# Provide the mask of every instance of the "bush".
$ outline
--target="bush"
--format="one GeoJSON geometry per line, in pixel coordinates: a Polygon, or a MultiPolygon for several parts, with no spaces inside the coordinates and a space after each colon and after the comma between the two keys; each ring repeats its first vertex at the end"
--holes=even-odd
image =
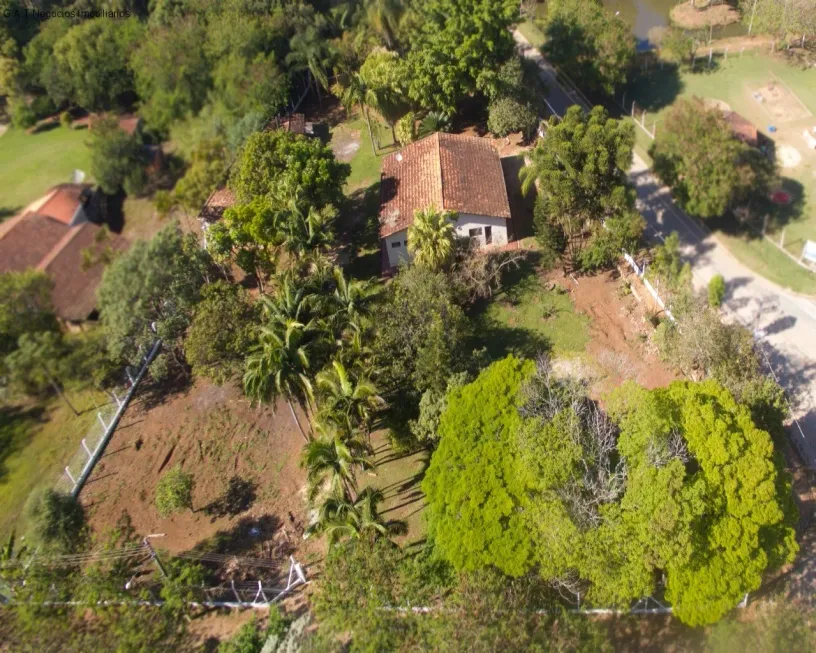
{"type": "Polygon", "coordinates": [[[41,494],[34,496],[28,507],[28,517],[32,524],[35,537],[45,548],[54,550],[59,553],[72,553],[84,548],[87,542],[88,531],[84,509],[77,499],[67,494],[62,494],[52,490],[48,490],[41,494]]]}
{"type": "Polygon", "coordinates": [[[414,112],[410,112],[398,120],[396,126],[396,137],[400,144],[404,146],[409,144],[415,141],[417,136],[416,125],[416,117],[414,112]]]}
{"type": "Polygon", "coordinates": [[[192,475],[186,473],[177,465],[161,478],[156,488],[156,506],[161,516],[166,517],[187,508],[192,509],[192,493],[194,486],[194,480],[192,475]]]}
{"type": "Polygon", "coordinates": [[[725,281],[722,275],[717,274],[709,280],[708,289],[708,303],[712,308],[716,308],[720,307],[724,299],[726,291],[725,281]]]}
{"type": "Polygon", "coordinates": [[[529,105],[511,97],[502,97],[490,103],[488,121],[487,125],[490,132],[496,136],[503,137],[511,133],[522,132],[527,139],[537,126],[538,119],[536,114],[529,105]]]}
{"type": "Polygon", "coordinates": [[[72,124],[72,117],[69,111],[63,111],[60,115],[60,123],[63,127],[70,128],[72,124]]]}
{"type": "Polygon", "coordinates": [[[37,121],[35,113],[31,107],[22,99],[14,99],[9,104],[9,109],[12,115],[12,125],[18,129],[27,129],[34,126],[37,121]]]}

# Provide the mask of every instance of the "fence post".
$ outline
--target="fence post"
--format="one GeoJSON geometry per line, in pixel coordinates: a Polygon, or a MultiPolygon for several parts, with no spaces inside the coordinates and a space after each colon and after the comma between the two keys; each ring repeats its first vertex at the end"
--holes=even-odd
{"type": "Polygon", "coordinates": [[[633,101],[631,111],[631,116],[634,117],[635,109],[635,104],[636,104],[634,100],[633,101]]]}
{"type": "Polygon", "coordinates": [[[101,412],[98,412],[97,415],[98,419],[102,426],[104,432],[108,428],[103,419],[101,412]]]}
{"type": "Polygon", "coordinates": [[[709,52],[709,60],[708,58],[709,68],[710,68],[712,63],[713,53],[713,48],[710,47],[709,52]]]}
{"type": "Polygon", "coordinates": [[[644,110],[642,116],[641,124],[645,129],[645,119],[647,112],[648,111],[644,110]]]}
{"type": "Polygon", "coordinates": [[[86,441],[84,437],[81,442],[82,446],[90,458],[91,456],[92,458],[92,453],[88,447],[86,443],[86,441]]]}
{"type": "Polygon", "coordinates": [[[67,475],[71,481],[74,487],[76,487],[76,481],[70,471],[69,467],[67,465],[64,470],[67,475]]]}
{"type": "Polygon", "coordinates": [[[656,120],[653,124],[652,137],[653,141],[656,137],[656,120]]]}

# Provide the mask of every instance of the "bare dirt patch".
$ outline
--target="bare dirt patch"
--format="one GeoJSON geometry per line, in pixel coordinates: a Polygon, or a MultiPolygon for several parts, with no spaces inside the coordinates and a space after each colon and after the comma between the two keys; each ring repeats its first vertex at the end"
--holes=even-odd
{"type": "Polygon", "coordinates": [[[151,408],[138,400],[131,406],[81,496],[95,533],[103,533],[114,525],[124,510],[128,512],[138,533],[166,533],[158,545],[172,553],[191,549],[212,537],[216,540],[202,546],[259,557],[279,557],[295,551],[305,553],[302,531],[307,522],[304,472],[298,467],[303,440],[292,421],[284,403],[275,414],[269,407],[252,407],[235,386],[220,387],[198,379],[187,392],[172,395],[162,404],[151,408]],[[193,475],[196,483],[193,498],[194,512],[185,511],[164,519],[158,514],[154,502],[156,484],[162,473],[177,465],[193,475]],[[227,493],[232,478],[240,479],[238,497],[227,493]]]}
{"type": "Polygon", "coordinates": [[[687,2],[673,7],[670,14],[671,22],[685,29],[698,29],[711,26],[721,26],[739,22],[740,18],[739,12],[731,6],[724,4],[703,8],[696,8],[694,2],[687,2]]]}
{"type": "Polygon", "coordinates": [[[350,162],[354,157],[360,148],[360,130],[348,130],[342,126],[336,128],[331,144],[331,148],[338,160],[342,162],[350,162]]]}
{"type": "Polygon", "coordinates": [[[761,87],[749,89],[753,97],[774,121],[781,123],[805,119],[813,115],[791,89],[784,83],[776,79],[771,79],[761,87]]]}
{"type": "Polygon", "coordinates": [[[644,308],[633,295],[624,291],[625,283],[617,270],[591,276],[567,277],[560,273],[553,277],[555,281],[569,290],[577,312],[585,314],[591,318],[589,327],[590,339],[586,349],[586,356],[590,368],[591,394],[597,399],[629,379],[650,389],[664,386],[677,379],[676,373],[660,360],[650,338],[653,329],[647,318],[644,308]]]}
{"type": "Polygon", "coordinates": [[[775,152],[777,161],[782,168],[790,168],[795,167],[800,164],[802,157],[798,150],[791,146],[782,144],[777,147],[775,152]]]}

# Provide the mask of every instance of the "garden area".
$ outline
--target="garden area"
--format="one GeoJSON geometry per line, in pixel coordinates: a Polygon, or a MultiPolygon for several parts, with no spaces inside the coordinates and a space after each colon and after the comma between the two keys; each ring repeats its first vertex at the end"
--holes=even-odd
{"type": "MultiPolygon", "coordinates": [[[[713,220],[711,224],[734,255],[751,268],[773,281],[797,291],[811,294],[816,293],[816,275],[804,269],[790,259],[800,257],[806,239],[816,240],[816,151],[808,147],[801,133],[816,126],[816,86],[813,82],[813,72],[793,66],[780,56],[772,56],[762,51],[746,49],[741,55],[739,50],[727,54],[715,52],[709,68],[707,52],[699,55],[693,70],[690,66],[661,66],[654,63],[627,87],[625,99],[621,91],[615,95],[616,102],[624,101],[628,110],[636,102],[634,117],[641,121],[645,110],[645,129],[659,133],[667,112],[677,99],[697,97],[713,106],[736,112],[750,121],[769,142],[778,163],[782,189],[790,196],[788,205],[769,205],[752,215],[749,231],[738,229],[733,220],[713,220]],[[765,211],[769,214],[766,235],[783,246],[790,257],[773,244],[759,237],[765,211]]],[[[653,142],[642,129],[636,128],[638,152],[643,156],[653,142]]]]}

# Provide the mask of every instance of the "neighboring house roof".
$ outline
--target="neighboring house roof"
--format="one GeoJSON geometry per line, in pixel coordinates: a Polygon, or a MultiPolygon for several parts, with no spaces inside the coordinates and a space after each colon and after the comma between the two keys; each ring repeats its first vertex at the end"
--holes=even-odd
{"type": "Polygon", "coordinates": [[[745,118],[736,112],[732,111],[724,111],[723,116],[728,123],[734,135],[740,140],[754,147],[758,146],[758,131],[755,125],[745,118]]]}
{"type": "Polygon", "coordinates": [[[0,273],[34,268],[46,272],[54,281],[52,300],[57,317],[70,321],[79,321],[89,318],[96,305],[96,290],[103,272],[103,266],[98,264],[86,270],[82,270],[83,250],[90,249],[98,253],[109,247],[115,250],[124,250],[128,244],[124,239],[112,234],[106,239],[98,239],[102,226],[86,221],[73,226],[65,218],[72,206],[79,207],[68,200],[80,197],[85,186],[76,184],[67,184],[55,188],[31,205],[21,214],[0,225],[0,273]]]}
{"type": "Polygon", "coordinates": [[[199,218],[209,223],[215,222],[221,219],[225,210],[236,203],[235,195],[227,187],[216,190],[211,194],[200,213],[199,218]]]}
{"type": "Polygon", "coordinates": [[[399,153],[388,156],[384,161],[381,177],[380,236],[385,237],[411,226],[416,211],[429,207],[461,213],[510,219],[510,209],[501,161],[497,151],[489,141],[482,138],[442,133],[437,133],[406,147],[399,153]]]}
{"type": "Polygon", "coordinates": [[[66,225],[70,225],[80,207],[87,203],[92,193],[92,186],[88,184],[75,184],[67,183],[53,187],[46,196],[29,206],[27,210],[53,219],[66,225]]]}
{"type": "MultiPolygon", "coordinates": [[[[141,123],[141,118],[136,115],[127,113],[116,116],[120,129],[128,135],[133,135],[138,129],[141,123]]],[[[92,130],[94,125],[107,114],[101,114],[93,113],[76,121],[74,124],[79,126],[86,125],[92,130]]]]}

